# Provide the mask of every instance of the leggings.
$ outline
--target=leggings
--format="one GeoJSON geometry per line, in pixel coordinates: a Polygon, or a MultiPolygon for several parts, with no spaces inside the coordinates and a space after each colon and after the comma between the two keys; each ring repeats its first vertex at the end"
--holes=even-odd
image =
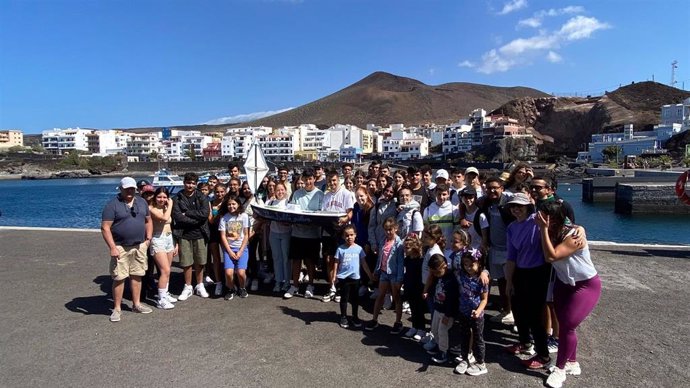
{"type": "Polygon", "coordinates": [[[343,279],[337,279],[336,288],[341,297],[340,304],[340,312],[343,317],[347,315],[347,305],[349,301],[352,306],[352,317],[358,319],[359,299],[359,293],[358,291],[360,283],[360,279],[347,278],[343,279]]]}
{"type": "Polygon", "coordinates": [[[547,336],[543,318],[543,314],[546,303],[546,298],[551,268],[551,264],[545,264],[541,266],[533,268],[516,268],[513,277],[514,294],[512,300],[512,306],[516,324],[518,328],[519,340],[521,344],[530,344],[530,332],[533,338],[537,354],[544,359],[550,358],[547,345],[547,336]]]}
{"type": "Polygon", "coordinates": [[[426,324],[425,314],[427,310],[427,304],[422,297],[423,287],[421,281],[416,284],[405,284],[404,295],[405,295],[410,307],[411,315],[412,327],[418,330],[425,330],[426,324]]]}
{"type": "Polygon", "coordinates": [[[460,326],[460,335],[461,355],[463,359],[467,361],[469,353],[470,338],[473,338],[474,351],[473,354],[479,364],[484,363],[485,353],[485,343],[483,337],[484,319],[484,315],[476,319],[460,314],[459,320],[460,326]]]}
{"type": "Polygon", "coordinates": [[[559,348],[557,357],[556,366],[563,369],[567,361],[576,361],[577,339],[576,329],[585,318],[593,311],[599,300],[601,293],[601,282],[599,276],[595,275],[594,277],[587,280],[576,282],[575,286],[565,284],[557,279],[554,289],[554,305],[560,326],[559,331],[559,348]]]}

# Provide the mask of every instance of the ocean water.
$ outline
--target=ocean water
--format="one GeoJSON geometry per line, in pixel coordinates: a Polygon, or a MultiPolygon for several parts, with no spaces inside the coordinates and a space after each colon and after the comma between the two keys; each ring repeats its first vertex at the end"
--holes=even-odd
{"type": "MultiPolygon", "coordinates": [[[[99,228],[102,207],[116,195],[119,178],[88,178],[86,179],[42,180],[23,181],[19,180],[0,180],[0,226],[23,226],[69,228],[99,228]]],[[[681,244],[690,245],[690,217],[686,216],[659,215],[627,216],[613,213],[613,203],[588,204],[581,202],[581,184],[560,184],[558,193],[573,205],[576,216],[576,223],[585,226],[589,240],[609,241],[630,243],[681,244]]]]}

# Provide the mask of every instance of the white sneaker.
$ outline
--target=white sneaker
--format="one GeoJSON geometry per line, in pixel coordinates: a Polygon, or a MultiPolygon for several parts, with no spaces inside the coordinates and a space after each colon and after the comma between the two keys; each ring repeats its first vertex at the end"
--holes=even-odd
{"type": "Polygon", "coordinates": [[[409,302],[405,301],[402,305],[402,312],[409,315],[410,313],[411,315],[411,311],[410,307],[409,302]]]}
{"type": "Polygon", "coordinates": [[[429,342],[433,342],[434,341],[434,337],[432,333],[428,332],[430,333],[426,333],[426,335],[419,341],[423,344],[425,344],[429,342]]]}
{"type": "Polygon", "coordinates": [[[258,291],[259,285],[258,278],[257,280],[256,278],[252,280],[250,288],[251,291],[258,291]]]}
{"type": "Polygon", "coordinates": [[[167,309],[172,309],[176,306],[166,299],[168,298],[163,297],[157,302],[157,308],[162,309],[169,310],[167,309]]]}
{"type": "Polygon", "coordinates": [[[413,328],[411,328],[406,332],[404,334],[405,337],[410,338],[414,337],[417,332],[417,328],[416,330],[413,326],[413,328]]]}
{"type": "Polygon", "coordinates": [[[223,284],[220,282],[216,282],[215,285],[214,295],[219,297],[223,295],[223,284]]]}
{"type": "Polygon", "coordinates": [[[488,373],[488,371],[485,364],[473,363],[467,370],[467,374],[471,376],[477,376],[482,375],[488,373]]]}
{"type": "Polygon", "coordinates": [[[294,286],[290,286],[290,288],[284,293],[283,298],[288,299],[292,298],[293,296],[297,294],[298,290],[298,288],[294,286]]]}
{"type": "Polygon", "coordinates": [[[426,338],[427,334],[424,330],[419,330],[414,334],[413,339],[416,341],[420,341],[420,343],[423,338],[426,338]]]}
{"type": "Polygon", "coordinates": [[[566,379],[566,374],[565,370],[556,367],[546,380],[546,386],[554,388],[558,388],[562,387],[566,379]]]}
{"type": "Polygon", "coordinates": [[[512,310],[511,312],[507,314],[501,319],[501,323],[505,325],[509,325],[511,326],[515,324],[514,316],[513,315],[512,310]]]}
{"type": "Polygon", "coordinates": [[[454,369],[455,373],[460,374],[465,374],[469,366],[468,362],[464,360],[461,359],[458,364],[454,369]]]}
{"type": "Polygon", "coordinates": [[[193,289],[191,285],[185,285],[185,286],[183,289],[183,290],[178,297],[178,300],[183,301],[187,300],[189,297],[193,295],[193,289]]]}
{"type": "Polygon", "coordinates": [[[204,285],[202,284],[197,284],[197,285],[195,288],[195,293],[199,296],[203,298],[208,298],[209,296],[208,292],[206,290],[204,285]]]}
{"type": "MultiPolygon", "coordinates": [[[[579,362],[575,361],[573,362],[567,361],[564,367],[564,370],[567,375],[571,375],[578,376],[581,374],[581,368],[579,362]]],[[[552,364],[547,368],[550,373],[554,372],[556,368],[555,364],[552,364]]]]}
{"type": "Polygon", "coordinates": [[[305,292],[304,297],[308,299],[313,298],[314,296],[314,286],[312,285],[308,285],[305,292]]]}
{"type": "Polygon", "coordinates": [[[207,275],[204,280],[204,284],[209,285],[215,284],[214,283],[214,281],[210,278],[211,277],[207,275]]]}
{"type": "Polygon", "coordinates": [[[174,303],[178,301],[178,299],[173,296],[173,295],[168,292],[167,291],[166,296],[165,294],[166,298],[169,302],[174,303]]]}

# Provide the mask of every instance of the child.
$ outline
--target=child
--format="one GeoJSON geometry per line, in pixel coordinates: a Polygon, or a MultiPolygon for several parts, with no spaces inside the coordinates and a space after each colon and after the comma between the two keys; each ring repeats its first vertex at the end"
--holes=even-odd
{"type": "MultiPolygon", "coordinates": [[[[428,248],[424,256],[422,264],[421,279],[424,286],[424,290],[423,293],[427,293],[431,284],[432,276],[429,270],[429,261],[432,256],[436,254],[443,256],[443,250],[445,247],[445,239],[441,227],[438,225],[434,224],[426,227],[422,234],[422,242],[424,247],[428,248]]],[[[422,330],[419,330],[412,338],[425,344],[433,340],[433,335],[422,330]]],[[[427,299],[427,303],[428,311],[433,315],[433,307],[431,299],[427,299]]]]}
{"type": "Polygon", "coordinates": [[[248,294],[245,287],[246,279],[246,271],[248,264],[248,256],[249,222],[248,215],[244,213],[237,197],[228,195],[224,201],[226,205],[222,208],[221,219],[218,228],[220,232],[221,241],[221,245],[223,249],[226,280],[226,284],[229,289],[225,296],[225,300],[232,300],[234,297],[234,272],[237,271],[239,287],[239,298],[246,298],[248,294]]]}
{"type": "Polygon", "coordinates": [[[450,241],[452,238],[452,234],[455,227],[459,221],[459,211],[457,207],[453,206],[449,199],[449,187],[444,183],[436,186],[435,192],[436,194],[436,201],[428,206],[423,212],[423,221],[425,226],[432,225],[437,225],[441,227],[446,241],[450,241]]]}
{"type": "Polygon", "coordinates": [[[455,369],[458,374],[466,373],[472,376],[476,376],[488,373],[484,362],[485,346],[483,338],[484,312],[488,299],[488,286],[482,283],[480,276],[484,269],[483,254],[480,250],[471,249],[464,252],[461,259],[462,267],[460,275],[460,309],[459,318],[461,330],[461,355],[462,359],[455,369]],[[474,345],[474,357],[476,362],[469,366],[469,352],[470,336],[474,345]]]}
{"type": "MultiPolygon", "coordinates": [[[[448,270],[448,266],[444,256],[440,254],[435,254],[430,258],[428,266],[431,277],[431,288],[427,284],[427,289],[432,289],[433,308],[431,332],[436,341],[430,341],[424,345],[425,350],[432,354],[437,344],[440,353],[432,357],[432,361],[439,364],[444,364],[448,362],[449,334],[449,330],[452,326],[458,311],[459,290],[457,280],[453,274],[448,270]]],[[[426,299],[430,299],[429,294],[425,292],[423,296],[426,299]]]]}
{"type": "Polygon", "coordinates": [[[404,265],[405,271],[403,283],[404,285],[404,294],[409,304],[411,312],[412,328],[405,333],[405,337],[411,338],[416,335],[419,330],[424,333],[425,327],[425,317],[426,305],[422,297],[423,289],[423,284],[421,280],[422,264],[423,260],[422,251],[422,242],[413,232],[404,239],[404,265]]]}
{"type": "Polygon", "coordinates": [[[371,331],[378,327],[377,319],[383,304],[386,295],[390,290],[395,307],[396,319],[390,333],[396,335],[401,333],[403,329],[402,320],[402,305],[400,297],[400,291],[404,274],[404,254],[402,241],[397,234],[397,223],[394,217],[389,217],[384,221],[383,226],[385,234],[385,238],[379,247],[378,252],[378,258],[375,273],[375,278],[378,277],[379,285],[379,293],[375,301],[372,320],[366,327],[366,331],[371,331]]]}
{"type": "Polygon", "coordinates": [[[198,182],[197,188],[201,193],[208,197],[210,193],[209,186],[207,183],[200,182],[199,184],[198,182]]]}
{"type": "Polygon", "coordinates": [[[464,215],[464,219],[468,226],[465,230],[470,234],[472,242],[471,247],[477,250],[482,244],[484,237],[488,235],[489,224],[485,214],[480,212],[477,203],[477,191],[471,187],[467,187],[460,192],[463,205],[465,210],[464,215]]]}
{"type": "Polygon", "coordinates": [[[351,224],[345,226],[342,232],[342,236],[345,242],[344,244],[337,248],[334,259],[337,261],[336,284],[338,293],[341,297],[340,302],[340,311],[341,315],[340,324],[341,328],[346,328],[350,325],[346,315],[348,299],[352,306],[352,325],[356,328],[360,328],[362,324],[358,317],[359,299],[360,265],[369,278],[373,277],[365,259],[366,255],[362,247],[355,243],[356,235],[355,227],[351,224]]]}

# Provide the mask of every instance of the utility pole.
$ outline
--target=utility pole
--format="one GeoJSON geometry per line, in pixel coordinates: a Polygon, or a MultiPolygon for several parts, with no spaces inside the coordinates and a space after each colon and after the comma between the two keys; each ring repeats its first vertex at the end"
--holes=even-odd
{"type": "Polygon", "coordinates": [[[679,67],[677,66],[678,62],[679,61],[675,60],[671,63],[672,68],[671,77],[671,81],[670,85],[671,87],[675,87],[675,85],[677,82],[675,79],[675,69],[676,69],[679,67]]]}

